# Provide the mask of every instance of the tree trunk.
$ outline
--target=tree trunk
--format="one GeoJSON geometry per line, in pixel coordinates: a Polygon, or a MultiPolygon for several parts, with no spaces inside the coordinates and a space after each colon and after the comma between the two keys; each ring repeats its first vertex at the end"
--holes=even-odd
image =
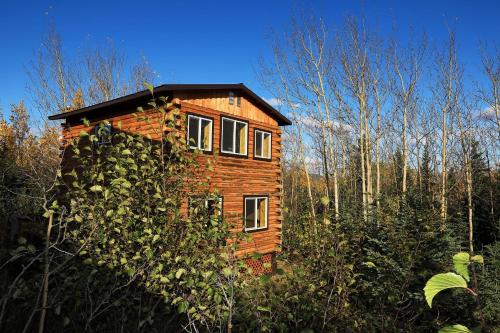
{"type": "Polygon", "coordinates": [[[48,293],[49,281],[49,271],[50,267],[49,256],[50,241],[51,233],[53,222],[53,212],[50,212],[46,234],[46,241],[44,253],[44,268],[42,292],[42,300],[38,331],[38,333],[42,333],[44,332],[46,312],[47,308],[48,293]]]}
{"type": "Polygon", "coordinates": [[[441,161],[441,197],[440,195],[441,209],[440,214],[442,222],[445,222],[447,217],[447,204],[446,200],[447,184],[447,172],[446,168],[447,168],[446,162],[447,156],[447,138],[446,111],[447,110],[443,109],[442,120],[442,138],[441,161]]]}
{"type": "Polygon", "coordinates": [[[381,118],[381,108],[379,100],[377,96],[377,127],[375,141],[375,148],[376,170],[376,194],[375,192],[377,210],[381,209],[380,208],[380,191],[381,187],[380,180],[381,182],[380,169],[380,146],[379,148],[380,142],[380,130],[381,124],[380,126],[381,118]]]}
{"type": "Polygon", "coordinates": [[[361,182],[362,198],[362,202],[363,218],[366,223],[367,219],[367,208],[366,185],[365,161],[364,142],[364,132],[363,119],[365,111],[364,100],[360,101],[359,125],[359,130],[360,134],[359,139],[359,145],[361,164],[360,162],[361,170],[361,182]]]}
{"type": "Polygon", "coordinates": [[[402,179],[402,190],[403,198],[406,194],[407,188],[407,175],[408,153],[407,132],[407,101],[405,96],[405,99],[403,109],[403,131],[402,135],[403,153],[403,167],[402,174],[403,172],[402,179]]]}

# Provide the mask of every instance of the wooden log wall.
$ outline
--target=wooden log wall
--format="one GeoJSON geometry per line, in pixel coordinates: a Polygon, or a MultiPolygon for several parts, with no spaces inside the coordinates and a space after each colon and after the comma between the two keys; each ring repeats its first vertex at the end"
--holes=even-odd
{"type": "MultiPolygon", "coordinates": [[[[227,107],[222,100],[217,101],[211,100],[214,96],[208,96],[208,101],[202,98],[190,98],[186,100],[180,99],[179,104],[181,112],[207,116],[213,118],[213,137],[212,148],[213,154],[206,154],[199,157],[202,163],[209,159],[213,159],[214,167],[211,183],[212,188],[217,190],[223,197],[223,215],[235,225],[233,232],[243,232],[244,196],[268,196],[268,225],[267,229],[250,232],[251,241],[241,241],[238,248],[237,255],[242,255],[255,252],[266,254],[280,251],[282,213],[281,209],[282,189],[282,177],[280,164],[281,158],[281,130],[276,120],[254,106],[250,106],[251,103],[242,98],[240,111],[226,112],[217,109],[227,107]],[[248,136],[247,157],[224,156],[217,154],[220,150],[221,118],[223,115],[248,122],[248,136]],[[254,129],[258,129],[272,133],[271,160],[262,160],[254,159],[254,129]]],[[[147,111],[143,114],[150,119],[150,123],[134,114],[135,110],[116,110],[118,111],[90,119],[90,126],[85,126],[81,120],[68,120],[63,127],[63,136],[66,143],[70,140],[79,137],[81,131],[91,132],[102,120],[108,120],[115,128],[120,121],[123,131],[130,133],[140,133],[144,135],[149,135],[154,139],[159,139],[161,125],[157,122],[162,118],[156,113],[147,111]]]]}

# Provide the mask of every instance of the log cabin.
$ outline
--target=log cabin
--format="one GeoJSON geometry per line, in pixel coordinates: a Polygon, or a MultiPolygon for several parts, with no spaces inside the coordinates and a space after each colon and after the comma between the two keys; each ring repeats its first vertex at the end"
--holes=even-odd
{"type": "MultiPolygon", "coordinates": [[[[190,148],[202,150],[201,158],[210,159],[217,155],[217,161],[214,165],[212,182],[220,196],[218,205],[222,206],[221,213],[224,217],[237,216],[236,229],[251,234],[250,241],[242,241],[239,245],[236,255],[246,258],[247,263],[257,274],[274,270],[275,264],[275,254],[280,251],[282,214],[281,127],[291,125],[291,121],[244,85],[240,84],[166,84],[153,88],[155,96],[168,96],[170,100],[186,118],[185,134],[190,148]],[[261,253],[260,259],[249,258],[248,254],[261,253]]],[[[50,116],[49,120],[62,120],[62,139],[66,143],[79,136],[82,130],[89,132],[105,119],[112,126],[120,122],[122,130],[155,137],[147,125],[138,121],[134,114],[139,106],[146,105],[151,98],[151,92],[146,90],[98,104],[50,116]],[[83,121],[84,117],[91,124],[87,127],[83,121]]]]}

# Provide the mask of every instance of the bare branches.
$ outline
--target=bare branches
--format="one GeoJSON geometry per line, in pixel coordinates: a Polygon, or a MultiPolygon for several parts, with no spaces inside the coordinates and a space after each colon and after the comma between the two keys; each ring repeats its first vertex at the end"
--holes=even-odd
{"type": "Polygon", "coordinates": [[[141,90],[144,82],[154,83],[156,76],[146,58],[142,56],[139,62],[128,69],[128,63],[125,55],[109,38],[103,46],[91,46],[83,53],[78,53],[75,57],[70,57],[64,47],[63,40],[52,25],[28,71],[30,82],[28,89],[32,96],[33,103],[44,120],[48,115],[67,111],[102,102],[141,90]]]}

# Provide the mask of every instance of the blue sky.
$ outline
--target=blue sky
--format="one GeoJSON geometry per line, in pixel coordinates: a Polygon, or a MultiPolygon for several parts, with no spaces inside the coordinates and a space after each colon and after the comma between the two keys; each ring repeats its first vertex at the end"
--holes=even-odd
{"type": "Polygon", "coordinates": [[[427,31],[431,43],[439,43],[446,38],[446,24],[456,28],[460,56],[469,69],[479,69],[478,44],[480,40],[498,44],[500,33],[498,18],[500,11],[500,1],[474,1],[470,0],[444,1],[413,0],[409,1],[313,1],[309,2],[291,1],[142,1],[99,1],[28,0],[24,1],[5,1],[1,4],[0,23],[0,104],[4,113],[8,112],[9,105],[23,99],[29,103],[29,96],[26,91],[28,81],[26,70],[50,24],[54,23],[64,42],[65,53],[73,54],[90,43],[103,43],[109,36],[125,53],[129,61],[136,62],[142,54],[148,58],[152,66],[161,76],[157,83],[232,83],[243,82],[263,97],[271,96],[259,86],[255,73],[258,57],[267,57],[269,46],[265,36],[271,29],[280,32],[286,29],[290,17],[297,8],[311,9],[323,15],[328,23],[339,24],[346,15],[366,16],[369,26],[377,27],[382,34],[390,32],[394,24],[402,29],[397,36],[404,42],[408,26],[427,31]]]}

